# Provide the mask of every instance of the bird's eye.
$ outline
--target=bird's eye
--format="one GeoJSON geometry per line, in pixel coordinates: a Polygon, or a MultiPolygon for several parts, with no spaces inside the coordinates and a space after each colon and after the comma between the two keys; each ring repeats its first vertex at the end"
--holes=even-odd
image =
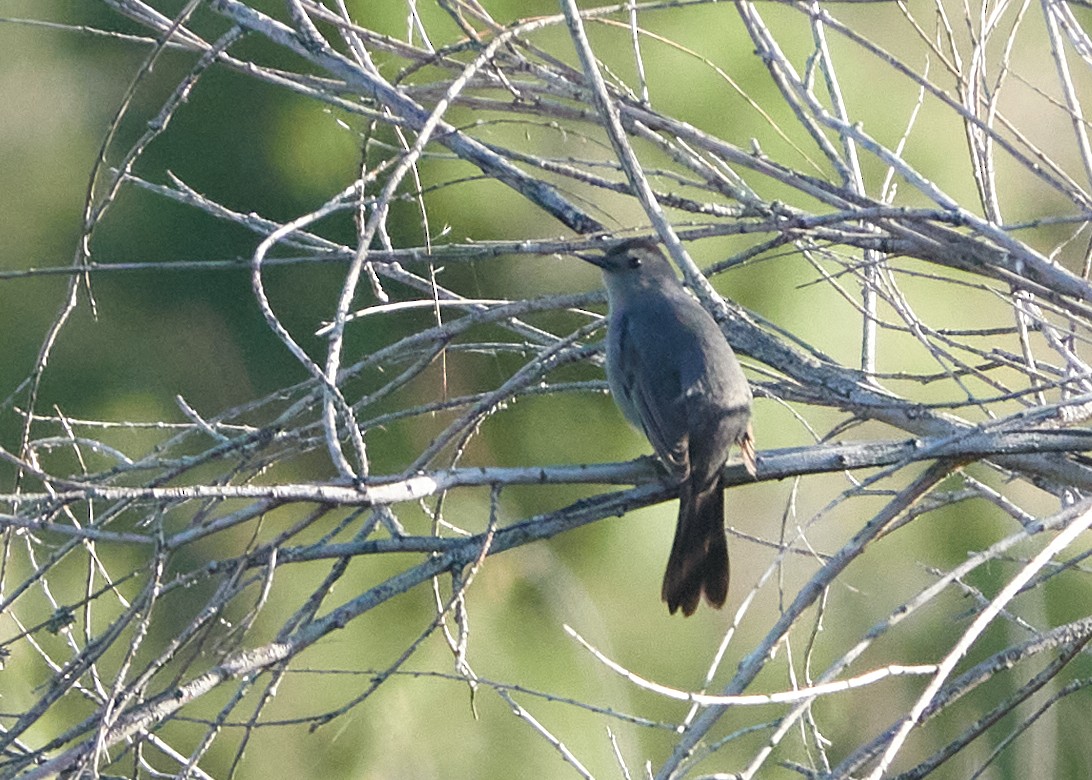
{"type": "Polygon", "coordinates": [[[636,269],[640,267],[642,263],[641,259],[636,256],[630,256],[629,260],[629,264],[631,269],[636,269]]]}

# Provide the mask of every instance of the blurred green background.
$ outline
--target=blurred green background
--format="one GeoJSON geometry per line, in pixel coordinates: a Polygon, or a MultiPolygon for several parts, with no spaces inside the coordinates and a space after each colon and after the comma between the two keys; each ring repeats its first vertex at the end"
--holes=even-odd
{"type": "MultiPolygon", "coordinates": [[[[686,621],[669,617],[658,600],[659,582],[674,524],[674,503],[615,518],[488,560],[470,592],[470,662],[479,676],[660,721],[678,722],[687,707],[637,690],[602,666],[561,630],[567,624],[618,662],[657,682],[697,689],[734,612],[774,559],[767,541],[790,536],[850,484],[834,476],[734,489],[727,498],[729,527],[752,539],[734,538],[730,605],[686,621]]],[[[270,333],[254,302],[246,269],[197,270],[183,262],[247,260],[260,237],[130,185],[93,235],[92,258],[99,264],[156,263],[156,269],[94,273],[95,317],[84,295],[50,359],[36,408],[86,420],[185,422],[176,395],[207,417],[306,379],[303,369],[270,333]]],[[[94,35],[93,28],[146,34],[101,3],[5,2],[0,35],[0,367],[0,442],[9,452],[18,448],[23,383],[67,293],[66,273],[14,273],[68,267],[77,247],[89,176],[108,126],[151,47],[144,42],[94,35]]],[[[260,730],[253,736],[237,778],[573,777],[554,749],[487,686],[473,695],[465,682],[407,675],[384,684],[371,700],[311,735],[305,722],[260,730]]],[[[283,222],[309,210],[350,184],[359,172],[362,123],[316,102],[223,69],[213,69],[136,165],[135,173],[163,184],[172,173],[198,192],[232,209],[283,222]]],[[[642,25],[681,46],[645,45],[655,106],[746,148],[755,138],[765,154],[819,177],[830,174],[781,100],[728,3],[643,14],[642,25]],[[709,64],[728,74],[786,132],[783,138],[709,64]]],[[[923,519],[849,573],[824,606],[831,618],[812,663],[820,671],[844,645],[933,578],[927,567],[949,568],[1013,530],[1012,521],[979,501],[923,519]]],[[[626,460],[649,451],[601,392],[525,398],[491,417],[467,454],[465,465],[528,465],[626,460]]],[[[307,653],[290,671],[264,717],[292,719],[334,708],[366,688],[371,674],[388,666],[432,618],[432,595],[421,589],[366,614],[307,653]]],[[[720,291],[848,366],[857,365],[860,317],[800,255],[787,252],[734,270],[715,281],[720,291]]],[[[553,699],[524,696],[519,700],[599,777],[621,776],[605,726],[609,724],[634,776],[661,762],[677,737],[666,728],[607,719],[553,699]]],[[[562,227],[492,182],[442,186],[429,201],[429,220],[441,243],[562,236],[562,227]]],[[[492,259],[443,269],[442,282],[466,296],[511,298],[599,289],[598,273],[569,257],[492,259]]],[[[917,99],[916,87],[895,77],[877,87],[875,64],[841,39],[833,45],[853,117],[884,143],[896,144],[917,99]]],[[[265,284],[278,315],[313,357],[324,343],[312,334],[332,313],[345,269],[332,264],[268,270],[265,284]]],[[[991,768],[997,778],[1089,776],[1092,760],[1081,730],[1063,728],[1067,716],[1083,722],[1086,694],[1053,709],[1053,738],[1005,753],[991,768]]],[[[928,102],[905,156],[953,197],[977,210],[961,126],[949,111],[928,102]]],[[[903,282],[922,318],[953,329],[1009,324],[1005,302],[923,277],[903,282]]],[[[830,698],[815,706],[825,737],[854,746],[914,700],[920,682],[890,680],[866,712],[857,698],[830,698]]],[[[195,60],[169,51],[141,81],[107,158],[115,165],[195,60]]],[[[750,607],[717,680],[724,679],[817,565],[794,555],[750,607]]],[[[806,445],[842,419],[835,410],[795,408],[760,398],[755,420],[760,449],[806,445]]],[[[421,400],[497,386],[523,359],[503,356],[451,360],[443,377],[436,365],[407,390],[421,400]]],[[[876,647],[874,664],[935,657],[966,624],[950,617],[965,608],[953,595],[950,612],[921,615],[898,637],[905,645],[876,647]]],[[[889,498],[882,494],[839,506],[808,532],[809,543],[825,554],[834,550],[889,498]]],[[[369,441],[374,473],[395,473],[413,459],[436,429],[392,426],[369,441]]],[[[895,7],[838,8],[838,16],[901,55],[917,51],[895,7]]],[[[560,507],[596,488],[509,489],[502,497],[502,521],[560,507]]],[[[350,334],[350,351],[360,356],[431,320],[424,314],[390,317],[350,334]]],[[[884,333],[880,370],[913,374],[936,370],[913,338],[884,333]]],[[[1006,217],[1012,221],[1052,213],[1057,196],[1028,178],[1006,196],[1006,217]]],[[[253,641],[277,630],[284,616],[276,598],[316,585],[324,572],[291,571],[278,580],[253,641]]],[[[1057,623],[1086,613],[1088,584],[1042,591],[1038,613],[1057,623]]],[[[386,0],[348,4],[371,28],[405,38],[407,5],[386,0]]],[[[339,602],[407,566],[406,559],[357,562],[333,595],[339,602]]],[[[596,26],[590,31],[598,52],[623,79],[632,79],[625,30],[596,26]]],[[[444,512],[454,524],[481,531],[489,498],[486,490],[453,496],[444,512]]],[[[572,138],[537,127],[496,125],[478,134],[501,143],[526,135],[561,156],[572,138]]],[[[798,16],[772,5],[761,8],[788,43],[807,53],[812,37],[798,16]]],[[[452,653],[436,635],[418,651],[411,669],[451,673],[452,653]]],[[[632,202],[599,202],[591,212],[613,228],[645,223],[632,202]]],[[[421,244],[419,217],[409,203],[390,220],[395,247],[421,244]]],[[[277,472],[281,481],[330,479],[330,463],[313,456],[277,472]]],[[[488,2],[498,21],[557,12],[554,3],[488,2]]],[[[760,731],[708,761],[708,771],[727,771],[767,738],[760,731]]],[[[162,434],[127,430],[103,435],[131,456],[143,455],[162,434]]],[[[750,245],[747,238],[695,244],[695,259],[706,266],[750,245]]],[[[459,39],[459,32],[437,7],[419,8],[436,45],[459,39]]],[[[952,401],[954,388],[891,380],[892,388],[923,401],[952,401]]],[[[928,725],[909,755],[923,758],[953,736],[942,723],[928,725]]],[[[225,776],[237,743],[218,741],[201,765],[215,777],[225,776]]],[[[537,32],[533,42],[575,63],[563,26],[537,32]]],[[[439,161],[423,169],[426,186],[471,174],[464,164],[439,161]]],[[[1024,486],[1006,490],[1030,512],[1051,512],[1050,497],[1024,486]]],[[[975,745],[939,776],[962,777],[991,747],[975,745]]],[[[322,223],[323,236],[352,245],[353,223],[343,217],[322,223]]],[[[200,739],[206,724],[173,722],[166,732],[176,743],[200,739]]],[[[1001,565],[976,573],[975,586],[989,591],[1013,572],[1001,565]]],[[[171,596],[179,616],[191,615],[207,594],[188,591],[171,596]]],[[[33,691],[11,687],[2,706],[10,715],[34,701],[33,691]]],[[[758,681],[761,691],[787,687],[784,663],[777,663],[758,681]]],[[[8,674],[44,675],[23,650],[8,662],[8,674]]],[[[976,648],[975,661],[1015,640],[1000,629],[976,648]]],[[[239,51],[264,51],[265,61],[300,64],[255,39],[239,51]]],[[[212,13],[200,12],[193,28],[210,36],[224,27],[212,13]]],[[[851,431],[851,438],[904,438],[874,424],[851,431]]],[[[212,695],[187,714],[212,718],[226,700],[212,695]]],[[[716,737],[757,720],[748,712],[724,718],[716,737]]],[[[800,195],[752,181],[765,198],[800,201],[800,195]]],[[[586,364],[565,370],[571,379],[602,378],[600,369],[586,364]]],[[[1019,51],[1016,64],[1034,71],[1051,67],[1019,51]]],[[[410,531],[426,532],[427,516],[405,512],[410,531]]],[[[870,192],[886,171],[866,157],[870,192]]],[[[0,464],[6,492],[14,487],[11,465],[0,464]]],[[[135,550],[103,552],[117,566],[135,550]]],[[[274,526],[294,520],[286,511],[264,520],[274,526]]],[[[899,202],[922,204],[903,183],[899,202]]],[[[458,109],[455,124],[474,121],[473,111],[458,109]]],[[[980,468],[976,476],[1000,487],[1001,479],[980,468]]],[[[282,2],[253,4],[281,16],[282,2]]],[[[986,690],[981,709],[1003,695],[986,690]]],[[[156,4],[169,15],[182,4],[156,4]]]]}

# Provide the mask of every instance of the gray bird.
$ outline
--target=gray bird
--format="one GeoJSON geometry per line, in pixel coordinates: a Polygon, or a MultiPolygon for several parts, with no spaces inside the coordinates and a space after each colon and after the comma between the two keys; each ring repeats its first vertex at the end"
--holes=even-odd
{"type": "Polygon", "coordinates": [[[678,608],[688,617],[695,611],[703,591],[709,604],[721,608],[727,597],[729,569],[721,472],[733,444],[738,444],[748,473],[755,476],[755,455],[751,422],[752,393],[734,353],[714,319],[683,287],[666,258],[650,240],[634,239],[613,247],[603,256],[579,256],[602,269],[608,294],[607,375],[612,395],[626,418],[646,435],[658,457],[679,485],[679,517],[660,595],[673,615],[678,608]]]}

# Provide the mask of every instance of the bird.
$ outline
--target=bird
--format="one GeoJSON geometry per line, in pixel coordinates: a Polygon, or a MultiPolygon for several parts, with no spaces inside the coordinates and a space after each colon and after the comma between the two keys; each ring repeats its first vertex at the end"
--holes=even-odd
{"type": "Polygon", "coordinates": [[[716,321],[685,288],[654,241],[638,238],[619,243],[600,255],[577,255],[602,269],[608,300],[606,371],[611,394],[624,417],[647,437],[657,457],[678,485],[679,511],[675,533],[662,584],[661,597],[672,614],[681,609],[684,616],[693,615],[703,595],[709,604],[718,609],[726,602],[729,582],[729,561],[724,520],[723,469],[733,444],[739,447],[746,470],[753,478],[757,472],[751,416],[753,394],[737,359],[716,321]]]}

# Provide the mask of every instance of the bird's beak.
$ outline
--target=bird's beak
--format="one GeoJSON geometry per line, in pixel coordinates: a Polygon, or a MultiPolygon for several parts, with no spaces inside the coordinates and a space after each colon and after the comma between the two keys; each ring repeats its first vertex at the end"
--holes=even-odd
{"type": "Polygon", "coordinates": [[[604,255],[594,255],[579,253],[573,253],[575,257],[594,265],[602,269],[605,268],[604,255]]]}

